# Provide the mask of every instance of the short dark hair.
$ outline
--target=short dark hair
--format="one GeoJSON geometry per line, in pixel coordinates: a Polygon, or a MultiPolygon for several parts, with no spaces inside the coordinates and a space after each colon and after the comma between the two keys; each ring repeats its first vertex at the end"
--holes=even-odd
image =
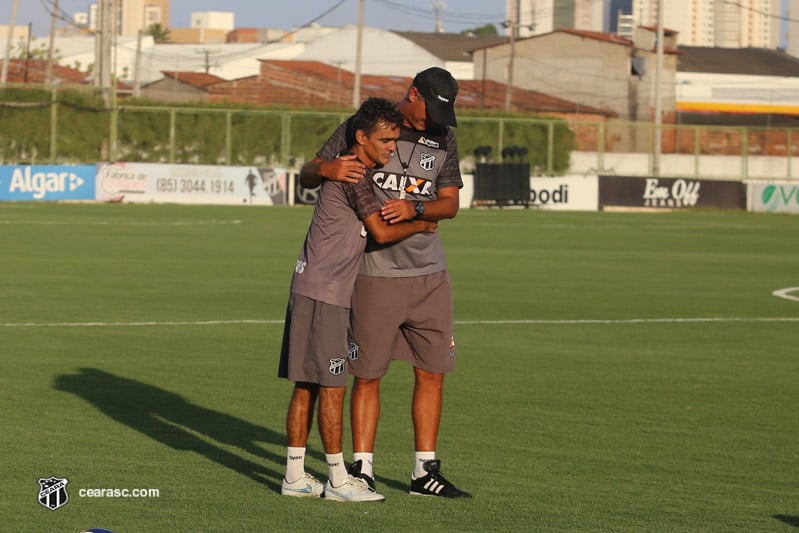
{"type": "Polygon", "coordinates": [[[404,117],[396,108],[396,104],[384,98],[370,97],[362,103],[360,107],[350,119],[349,127],[352,137],[349,139],[354,140],[354,135],[357,130],[362,130],[368,134],[372,133],[380,123],[384,123],[398,127],[403,123],[404,117]]]}

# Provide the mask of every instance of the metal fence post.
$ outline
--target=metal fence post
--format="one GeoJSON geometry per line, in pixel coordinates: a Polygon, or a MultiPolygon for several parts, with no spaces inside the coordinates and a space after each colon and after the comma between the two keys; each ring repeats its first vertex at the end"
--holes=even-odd
{"type": "Polygon", "coordinates": [[[117,143],[119,134],[118,130],[119,106],[117,95],[118,88],[114,79],[111,79],[111,83],[108,94],[110,98],[109,135],[109,145],[108,150],[109,160],[114,163],[117,159],[117,143]]]}
{"type": "Polygon", "coordinates": [[[693,126],[694,136],[694,161],[695,177],[699,177],[700,167],[701,141],[700,140],[701,130],[699,126],[693,126]]]}
{"type": "Polygon", "coordinates": [[[504,147],[504,127],[505,123],[504,120],[500,118],[498,122],[498,140],[497,144],[498,148],[497,154],[501,154],[504,147]]]}
{"type": "Polygon", "coordinates": [[[290,155],[291,143],[290,139],[291,137],[290,133],[291,127],[291,118],[290,113],[287,112],[281,115],[281,126],[280,149],[281,162],[286,163],[289,159],[290,155]]]}
{"type": "Polygon", "coordinates": [[[598,130],[599,130],[597,142],[597,169],[599,169],[597,173],[604,172],[604,164],[606,144],[606,122],[600,122],[598,130]]]}
{"type": "Polygon", "coordinates": [[[655,132],[656,126],[654,122],[649,123],[649,154],[648,152],[649,160],[649,169],[652,176],[659,177],[659,170],[655,155],[655,132]]]}
{"type": "Polygon", "coordinates": [[[232,110],[227,110],[225,114],[226,123],[225,140],[225,163],[230,166],[232,163],[231,155],[232,151],[232,110]]]}
{"type": "Polygon", "coordinates": [[[550,121],[548,124],[548,135],[547,158],[547,174],[551,176],[553,174],[554,166],[554,122],[550,121]]]}
{"type": "Polygon", "coordinates": [[[742,130],[741,157],[741,179],[747,179],[748,175],[748,167],[749,145],[749,129],[745,126],[742,130]]]}
{"type": "Polygon", "coordinates": [[[117,104],[116,97],[113,101],[113,106],[111,110],[110,122],[109,157],[110,161],[113,162],[117,160],[117,147],[119,120],[118,122],[119,114],[119,108],[117,104]]]}
{"type": "Polygon", "coordinates": [[[50,119],[50,134],[49,157],[49,162],[51,165],[56,163],[57,155],[57,133],[58,129],[57,122],[58,107],[57,98],[57,90],[54,86],[51,90],[50,119]]]}
{"type": "Polygon", "coordinates": [[[177,110],[174,108],[170,108],[169,112],[170,114],[170,137],[169,160],[170,164],[175,162],[176,148],[176,118],[177,110]]]}

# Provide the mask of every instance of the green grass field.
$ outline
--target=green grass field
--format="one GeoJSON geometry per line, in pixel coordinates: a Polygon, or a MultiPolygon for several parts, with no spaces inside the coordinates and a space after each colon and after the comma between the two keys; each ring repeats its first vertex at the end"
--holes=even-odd
{"type": "MultiPolygon", "coordinates": [[[[406,495],[413,457],[410,411],[411,369],[397,362],[385,380],[376,459],[379,490],[388,497],[385,504],[353,504],[289,499],[278,495],[285,462],[285,413],[292,385],[275,377],[290,276],[311,214],[309,207],[282,208],[0,203],[0,342],[3,463],[0,532],[77,532],[94,526],[127,532],[362,531],[790,531],[799,527],[799,301],[773,296],[772,291],[799,286],[799,217],[707,212],[649,214],[466,210],[441,226],[455,292],[458,370],[446,380],[444,413],[438,449],[446,476],[475,495],[472,501],[443,501],[406,495]],[[69,502],[53,512],[38,503],[39,478],[68,477],[69,502]],[[80,498],[80,488],[159,489],[159,498],[80,498]]],[[[317,429],[313,430],[307,468],[319,478],[327,477],[317,429]]],[[[347,428],[345,458],[352,459],[347,428]]]]}

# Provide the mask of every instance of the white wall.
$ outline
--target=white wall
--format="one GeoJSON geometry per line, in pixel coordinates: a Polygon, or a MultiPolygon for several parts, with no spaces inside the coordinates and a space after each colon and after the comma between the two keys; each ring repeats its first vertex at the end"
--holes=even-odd
{"type": "Polygon", "coordinates": [[[221,12],[207,11],[205,12],[191,12],[191,28],[200,29],[218,29],[228,31],[232,31],[235,27],[235,15],[231,12],[221,12]]]}
{"type": "MultiPolygon", "coordinates": [[[[260,71],[260,59],[292,60],[298,57],[304,49],[304,44],[281,43],[265,44],[241,43],[215,45],[219,50],[218,54],[211,56],[213,63],[210,73],[226,79],[236,79],[248,76],[257,75],[260,71]]],[[[199,52],[196,44],[155,44],[151,36],[145,36],[142,40],[140,83],[145,84],[163,78],[162,71],[205,71],[205,56],[199,52]]],[[[78,61],[83,71],[95,60],[95,37],[82,36],[80,37],[56,37],[55,48],[59,50],[59,64],[66,66],[74,66],[78,61]]],[[[122,77],[127,67],[128,80],[133,80],[136,55],[136,37],[118,37],[116,51],[113,55],[116,65],[117,76],[122,77]]]]}
{"type": "MultiPolygon", "coordinates": [[[[799,112],[799,77],[738,75],[709,73],[677,72],[676,77],[675,98],[678,106],[683,102],[714,104],[726,104],[739,106],[748,105],[774,107],[774,113],[799,112]]],[[[759,111],[768,113],[768,109],[759,111]]]]}
{"type": "MultiPolygon", "coordinates": [[[[411,76],[429,66],[445,66],[441,60],[418,45],[394,33],[375,28],[363,28],[362,61],[362,73],[373,75],[411,76]]],[[[357,27],[347,26],[338,31],[326,34],[305,44],[305,50],[296,60],[314,60],[340,67],[351,72],[355,71],[357,27]]],[[[469,61],[469,78],[473,77],[473,70],[469,61]]]]}
{"type": "MultiPolygon", "coordinates": [[[[799,180],[799,157],[750,156],[744,160],[739,156],[713,156],[701,155],[697,157],[689,154],[662,154],[660,160],[661,176],[666,177],[699,177],[705,179],[786,179],[799,180]]],[[[651,155],[643,153],[618,153],[572,152],[569,174],[585,175],[598,174],[613,174],[621,176],[644,176],[651,175],[651,155]]]]}

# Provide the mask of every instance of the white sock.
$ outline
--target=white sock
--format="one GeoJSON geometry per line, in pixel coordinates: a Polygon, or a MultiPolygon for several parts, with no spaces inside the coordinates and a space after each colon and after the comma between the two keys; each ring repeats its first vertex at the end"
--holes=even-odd
{"type": "Polygon", "coordinates": [[[340,452],[335,454],[325,454],[326,459],[329,471],[329,478],[330,484],[334,487],[340,487],[348,477],[348,473],[344,462],[343,453],[340,452]]]}
{"type": "Polygon", "coordinates": [[[285,478],[287,482],[292,483],[305,476],[304,459],[306,448],[304,447],[287,447],[287,462],[285,478]]]}
{"type": "Polygon", "coordinates": [[[361,473],[373,478],[374,477],[373,464],[373,453],[369,452],[355,452],[354,455],[354,461],[362,460],[361,473]]]}
{"type": "Polygon", "coordinates": [[[426,461],[435,459],[435,451],[416,451],[415,456],[415,468],[413,474],[413,478],[416,479],[423,477],[427,475],[427,473],[424,469],[424,462],[426,461]]]}

